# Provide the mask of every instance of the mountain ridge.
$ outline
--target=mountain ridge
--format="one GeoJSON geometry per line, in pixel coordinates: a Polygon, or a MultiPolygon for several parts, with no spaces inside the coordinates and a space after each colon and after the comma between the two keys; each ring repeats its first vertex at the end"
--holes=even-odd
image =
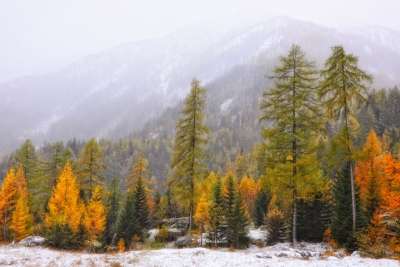
{"type": "MultiPolygon", "coordinates": [[[[242,79],[242,88],[253,87],[249,83],[262,84],[260,76],[267,74],[280,56],[286,52],[292,43],[298,43],[306,52],[320,66],[329,53],[332,45],[343,44],[346,49],[360,57],[360,64],[368,71],[376,77],[375,87],[389,87],[400,83],[400,79],[396,73],[400,66],[400,48],[396,50],[396,40],[400,38],[400,33],[385,43],[375,35],[364,32],[344,31],[290,18],[279,17],[252,26],[218,35],[197,34],[185,28],[186,38],[181,37],[179,32],[164,36],[121,45],[101,53],[88,56],[81,60],[52,73],[33,77],[27,77],[0,84],[0,92],[5,100],[0,110],[4,116],[0,123],[0,150],[8,152],[15,148],[23,139],[31,138],[38,144],[44,141],[64,140],[72,138],[85,139],[91,137],[119,138],[142,130],[148,122],[160,116],[167,108],[176,106],[188,90],[191,78],[196,77],[201,80],[206,87],[226,78],[235,69],[245,66],[250,69],[258,69],[255,74],[247,74],[242,79]]],[[[367,29],[379,33],[379,27],[367,29]]],[[[220,101],[226,101],[231,98],[226,95],[220,101]]]]}

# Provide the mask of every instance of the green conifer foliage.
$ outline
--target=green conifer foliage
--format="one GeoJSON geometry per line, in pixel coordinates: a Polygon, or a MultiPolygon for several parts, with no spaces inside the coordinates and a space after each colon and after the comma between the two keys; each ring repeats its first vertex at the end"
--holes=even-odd
{"type": "Polygon", "coordinates": [[[209,233],[213,242],[215,248],[221,240],[222,241],[224,230],[224,220],[225,222],[224,213],[224,201],[222,191],[222,186],[220,177],[218,177],[217,180],[213,186],[212,193],[212,201],[210,209],[210,229],[209,233]]]}
{"type": "Polygon", "coordinates": [[[43,174],[43,169],[39,159],[35,148],[33,144],[30,140],[26,140],[19,149],[16,153],[16,158],[17,164],[22,166],[24,171],[27,182],[29,194],[29,202],[33,216],[35,221],[38,222],[42,221],[42,216],[46,207],[48,198],[50,193],[51,189],[48,182],[43,174]]]}
{"type": "Polygon", "coordinates": [[[364,101],[368,83],[372,81],[372,77],[358,67],[358,58],[351,54],[347,54],[342,46],[336,46],[332,48],[332,53],[325,63],[325,67],[321,73],[322,78],[319,91],[319,95],[323,102],[329,117],[336,120],[343,130],[345,145],[347,152],[346,158],[341,159],[344,161],[350,160],[350,178],[352,203],[351,207],[352,224],[353,234],[355,233],[357,226],[355,186],[352,162],[352,130],[359,127],[355,115],[355,109],[359,106],[360,102],[364,101]]]}
{"type": "Polygon", "coordinates": [[[228,246],[232,247],[237,248],[243,247],[248,245],[247,233],[246,228],[248,221],[245,213],[245,209],[242,202],[240,195],[237,191],[236,185],[234,179],[233,175],[228,175],[226,182],[225,195],[224,194],[225,220],[225,224],[224,235],[226,239],[228,246]]]}
{"type": "Polygon", "coordinates": [[[104,181],[104,167],[103,154],[99,144],[95,139],[90,139],[85,145],[80,155],[79,162],[79,177],[81,185],[81,189],[83,193],[84,197],[87,202],[91,197],[91,193],[95,185],[101,185],[104,181]]]}
{"type": "Polygon", "coordinates": [[[117,225],[118,227],[117,220],[119,215],[120,209],[120,198],[121,200],[120,192],[120,188],[118,179],[114,178],[111,184],[110,188],[110,192],[108,193],[107,206],[107,211],[108,209],[107,216],[106,227],[104,233],[104,239],[106,243],[115,246],[117,241],[117,234],[118,230],[117,225]]]}
{"type": "Polygon", "coordinates": [[[261,107],[262,111],[261,119],[270,123],[270,127],[263,129],[263,134],[269,155],[269,160],[267,174],[273,178],[275,190],[290,200],[292,220],[292,241],[295,245],[297,238],[297,209],[296,205],[298,197],[309,195],[308,191],[312,191],[322,180],[315,152],[318,137],[321,130],[321,119],[316,89],[316,71],[314,67],[314,63],[307,60],[304,53],[299,46],[293,45],[287,56],[281,57],[279,65],[275,68],[274,73],[275,86],[264,93],[261,107]]]}
{"type": "Polygon", "coordinates": [[[356,235],[365,225],[365,218],[361,208],[357,187],[355,192],[356,202],[356,213],[357,225],[356,232],[353,231],[352,208],[352,202],[350,176],[351,171],[350,170],[351,166],[350,161],[347,161],[336,175],[336,179],[333,191],[335,200],[335,204],[333,212],[332,227],[331,225],[333,238],[341,245],[350,250],[356,249],[356,235]]]}
{"type": "Polygon", "coordinates": [[[200,86],[200,81],[193,79],[191,86],[191,91],[185,100],[181,116],[176,125],[176,133],[173,153],[172,164],[173,177],[172,180],[176,194],[180,199],[184,206],[188,211],[189,215],[189,232],[191,231],[192,225],[192,220],[194,209],[194,200],[195,184],[196,180],[201,178],[204,174],[204,146],[207,141],[207,134],[208,130],[204,123],[205,89],[200,86]]]}
{"type": "Polygon", "coordinates": [[[268,205],[270,199],[266,190],[260,190],[257,194],[254,211],[254,221],[255,225],[259,227],[260,226],[264,223],[268,205]]]}

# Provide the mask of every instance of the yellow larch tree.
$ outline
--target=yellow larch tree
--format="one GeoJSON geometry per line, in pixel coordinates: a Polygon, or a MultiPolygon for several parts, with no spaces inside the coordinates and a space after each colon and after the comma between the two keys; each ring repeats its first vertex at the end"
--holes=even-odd
{"type": "Polygon", "coordinates": [[[51,227],[56,225],[69,226],[69,227],[73,233],[77,233],[81,224],[82,215],[84,208],[80,198],[80,194],[76,176],[73,173],[71,164],[68,162],[61,173],[53,190],[52,195],[48,203],[48,212],[45,217],[45,222],[47,227],[51,227]]]}
{"type": "Polygon", "coordinates": [[[9,237],[8,227],[11,220],[11,215],[16,203],[17,194],[18,190],[15,171],[14,169],[10,169],[7,173],[3,181],[2,185],[0,189],[0,223],[1,227],[0,240],[7,240],[9,237]]]}
{"type": "Polygon", "coordinates": [[[23,192],[19,194],[19,197],[16,204],[16,207],[12,215],[12,218],[10,228],[13,233],[15,241],[19,241],[31,234],[31,227],[32,217],[29,209],[27,195],[23,192]]]}
{"type": "Polygon", "coordinates": [[[85,214],[84,219],[84,225],[85,229],[88,234],[90,242],[98,239],[104,231],[106,223],[106,210],[104,205],[102,201],[102,188],[99,186],[95,186],[90,201],[87,205],[85,214]]]}
{"type": "Polygon", "coordinates": [[[369,133],[361,152],[360,158],[357,162],[355,170],[355,179],[360,191],[360,196],[361,202],[364,208],[368,213],[368,219],[371,219],[374,212],[378,207],[380,200],[380,188],[385,175],[383,165],[383,159],[384,157],[382,149],[382,144],[373,129],[369,133]]]}
{"type": "Polygon", "coordinates": [[[249,176],[246,176],[241,179],[239,186],[239,191],[246,207],[247,215],[251,215],[254,209],[254,205],[255,201],[258,191],[258,184],[253,178],[249,176]]]}
{"type": "Polygon", "coordinates": [[[202,235],[205,230],[205,226],[209,221],[209,205],[208,200],[205,194],[203,194],[200,199],[200,200],[197,204],[196,211],[194,217],[195,220],[198,225],[199,225],[201,234],[201,246],[202,244],[202,235]]]}

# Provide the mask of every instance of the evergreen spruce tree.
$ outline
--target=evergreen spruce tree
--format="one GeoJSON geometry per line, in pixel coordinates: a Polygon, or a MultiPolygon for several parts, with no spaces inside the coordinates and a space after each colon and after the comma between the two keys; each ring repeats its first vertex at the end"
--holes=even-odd
{"type": "Polygon", "coordinates": [[[139,177],[137,181],[134,196],[134,201],[136,217],[137,223],[140,230],[141,231],[139,233],[143,240],[144,232],[144,231],[150,227],[150,223],[149,210],[147,202],[146,189],[143,182],[141,177],[139,177]]]}
{"type": "Polygon", "coordinates": [[[355,116],[355,109],[361,101],[365,101],[365,95],[367,88],[367,83],[372,81],[372,77],[358,67],[358,58],[351,54],[347,54],[342,46],[336,46],[332,48],[332,53],[325,63],[325,67],[321,73],[323,79],[320,84],[319,97],[323,100],[329,117],[338,121],[344,132],[344,138],[347,154],[342,160],[350,163],[349,169],[350,173],[351,197],[351,208],[352,226],[353,234],[355,234],[357,228],[356,199],[356,192],[353,171],[353,157],[351,137],[352,133],[351,130],[358,126],[355,116]]]}
{"type": "Polygon", "coordinates": [[[286,242],[288,238],[287,237],[288,232],[287,225],[285,221],[285,217],[283,212],[277,208],[273,207],[270,207],[268,211],[267,215],[265,219],[265,224],[268,231],[267,242],[268,245],[273,245],[279,242],[286,242]]]}
{"type": "Polygon", "coordinates": [[[216,248],[218,244],[222,240],[224,232],[225,227],[224,222],[225,222],[224,211],[224,201],[222,191],[222,186],[220,177],[218,177],[217,180],[213,186],[212,193],[212,201],[210,209],[210,230],[211,240],[216,248]]]}
{"type": "Polygon", "coordinates": [[[192,228],[192,221],[194,209],[194,202],[195,184],[196,180],[202,178],[204,171],[204,146],[207,141],[207,134],[208,130],[204,123],[205,89],[200,86],[200,81],[193,79],[191,86],[191,92],[185,100],[181,116],[176,126],[176,133],[172,159],[172,166],[173,176],[172,180],[175,192],[185,205],[188,210],[189,216],[189,235],[192,228]]]}
{"type": "Polygon", "coordinates": [[[91,198],[91,194],[95,185],[102,185],[104,179],[103,172],[105,168],[103,158],[103,154],[99,144],[95,139],[90,139],[85,145],[80,155],[79,162],[79,175],[81,187],[82,192],[85,200],[87,201],[91,198]]]}
{"type": "Polygon", "coordinates": [[[130,244],[134,235],[140,232],[140,231],[136,214],[135,205],[135,192],[133,191],[128,191],[124,207],[121,213],[121,217],[119,221],[118,228],[119,238],[123,238],[125,242],[125,244],[129,247],[130,244]]]}
{"type": "Polygon", "coordinates": [[[357,187],[355,187],[356,221],[358,221],[356,231],[354,233],[351,205],[352,207],[352,199],[351,194],[352,190],[350,181],[351,177],[351,162],[347,160],[336,176],[336,180],[334,184],[334,189],[333,191],[335,199],[335,204],[333,212],[332,227],[331,225],[333,238],[340,244],[351,250],[356,249],[356,233],[361,230],[364,225],[365,227],[365,219],[361,207],[359,199],[357,187]]]}
{"type": "Polygon", "coordinates": [[[309,200],[298,200],[298,238],[300,241],[313,242],[322,242],[323,240],[324,231],[330,226],[331,210],[331,205],[327,200],[323,198],[322,193],[319,193],[309,200]]]}
{"type": "Polygon", "coordinates": [[[224,198],[225,218],[225,224],[224,235],[226,239],[228,246],[236,248],[247,246],[248,242],[246,235],[247,234],[246,230],[247,222],[245,211],[240,195],[237,191],[235,182],[234,177],[229,173],[226,180],[226,185],[224,198]]]}
{"type": "Polygon", "coordinates": [[[176,218],[178,215],[177,206],[174,201],[170,187],[168,186],[167,190],[165,194],[165,200],[164,215],[166,218],[176,218]]]}
{"type": "Polygon", "coordinates": [[[290,199],[292,213],[292,243],[296,245],[297,237],[297,199],[308,189],[321,181],[321,176],[315,152],[317,138],[321,129],[320,115],[316,92],[316,72],[313,62],[308,61],[299,46],[293,45],[287,56],[281,58],[280,63],[274,71],[275,86],[264,93],[261,107],[262,111],[261,119],[271,122],[270,126],[262,131],[266,142],[270,160],[269,165],[272,166],[269,175],[278,183],[279,191],[285,192],[284,196],[290,199]]]}
{"type": "Polygon", "coordinates": [[[107,215],[106,226],[104,234],[104,239],[107,244],[115,246],[117,241],[118,225],[118,220],[120,209],[120,190],[119,183],[118,179],[114,178],[111,185],[110,191],[108,195],[107,206],[107,211],[108,209],[107,215]]]}
{"type": "Polygon", "coordinates": [[[267,192],[265,191],[267,190],[260,190],[257,195],[255,204],[254,213],[254,224],[258,227],[264,224],[266,212],[267,212],[267,208],[270,200],[267,192]]]}
{"type": "Polygon", "coordinates": [[[129,247],[134,237],[138,237],[142,240],[144,240],[145,234],[145,230],[150,227],[149,210],[147,204],[146,190],[141,177],[138,177],[134,190],[128,190],[127,197],[124,209],[122,212],[121,218],[119,224],[119,233],[129,247]]]}

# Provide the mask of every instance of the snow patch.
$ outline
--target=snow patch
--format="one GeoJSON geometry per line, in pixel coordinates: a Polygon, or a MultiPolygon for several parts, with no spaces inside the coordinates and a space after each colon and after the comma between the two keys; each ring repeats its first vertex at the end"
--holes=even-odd
{"type": "Polygon", "coordinates": [[[246,250],[229,251],[228,249],[211,249],[201,248],[171,249],[132,251],[123,253],[109,254],[90,254],[86,253],[61,251],[44,248],[30,248],[15,246],[0,246],[0,266],[57,266],[61,267],[78,266],[135,266],[139,267],[156,266],[174,267],[183,266],[205,266],[209,267],[226,266],[242,266],[263,267],[267,266],[282,267],[304,267],[308,266],[319,267],[333,267],[337,266],[358,267],[398,267],[399,263],[395,260],[362,258],[357,255],[352,256],[340,257],[331,256],[326,258],[321,256],[325,251],[326,247],[322,244],[313,244],[301,243],[298,247],[294,248],[286,243],[263,248],[252,247],[246,250]]]}
{"type": "Polygon", "coordinates": [[[226,112],[230,107],[233,101],[233,98],[230,98],[226,100],[220,105],[220,111],[222,112],[226,112]]]}

